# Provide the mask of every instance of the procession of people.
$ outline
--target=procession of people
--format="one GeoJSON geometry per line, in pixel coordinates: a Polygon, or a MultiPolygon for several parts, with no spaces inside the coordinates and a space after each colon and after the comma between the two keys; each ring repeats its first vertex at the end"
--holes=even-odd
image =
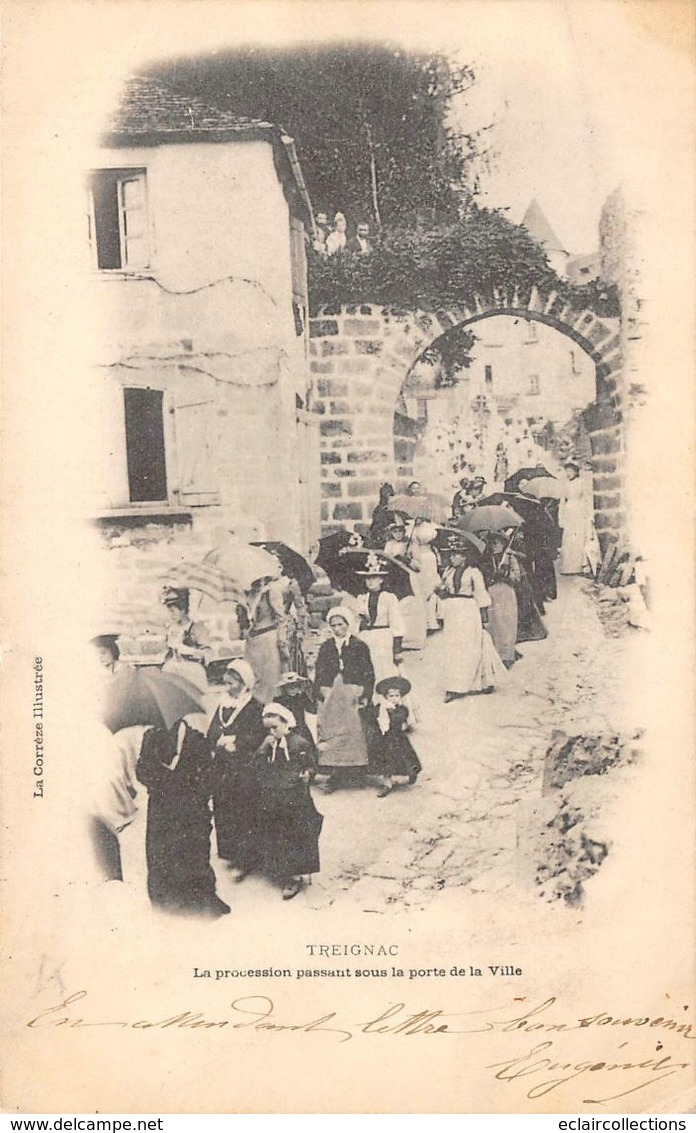
{"type": "Polygon", "coordinates": [[[441,633],[440,676],[442,703],[496,692],[521,656],[518,645],[546,637],[545,610],[557,594],[556,571],[580,573],[592,552],[592,517],[578,485],[579,462],[570,459],[563,483],[541,466],[520,469],[490,493],[483,476],[462,480],[451,502],[411,481],[399,495],[389,483],[382,485],[370,527],[361,532],[341,530],[323,539],[314,563],[283,544],[230,544],[207,555],[201,564],[183,564],[166,578],[160,600],[169,620],[162,664],[138,668],[121,663],[116,634],[100,634],[92,642],[101,679],[102,721],[113,742],[90,779],[89,827],[97,868],[104,880],[123,880],[119,838],[138,812],[140,787],[148,792],[144,856],[149,900],[158,910],[218,918],[232,909],[218,894],[212,851],[235,883],[256,873],[278,887],[284,901],[297,896],[320,867],[320,840],[325,823],[313,796],[368,787],[381,799],[416,784],[423,767],[412,737],[419,727],[418,691],[404,674],[404,657],[427,649],[430,636],[441,633]],[[192,589],[234,608],[241,649],[233,656],[215,658],[200,605],[193,617],[192,589]],[[307,660],[307,593],[320,578],[334,593],[311,674],[307,660]]]}

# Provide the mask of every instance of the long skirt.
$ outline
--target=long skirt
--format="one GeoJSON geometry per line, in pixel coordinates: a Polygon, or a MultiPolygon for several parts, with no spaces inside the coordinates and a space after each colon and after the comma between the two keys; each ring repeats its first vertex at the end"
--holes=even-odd
{"type": "Polygon", "coordinates": [[[490,636],[483,628],[478,604],[474,599],[452,598],[444,602],[445,682],[446,691],[458,693],[477,692],[498,685],[506,675],[506,671],[496,651],[490,636]]]}
{"type": "Polygon", "coordinates": [[[500,657],[503,662],[515,662],[515,645],[517,640],[518,618],[518,602],[513,586],[506,582],[495,582],[488,588],[492,603],[489,609],[488,631],[495,647],[500,657]]]}
{"type": "Polygon", "coordinates": [[[209,862],[211,821],[206,799],[190,800],[184,790],[178,794],[170,790],[164,799],[156,792],[151,792],[148,803],[146,835],[146,857],[148,869],[148,894],[153,904],[181,910],[203,908],[215,895],[215,876],[209,862]]]}
{"type": "Polygon", "coordinates": [[[268,785],[261,786],[257,831],[257,866],[270,877],[282,880],[298,875],[317,873],[320,868],[318,841],[324,818],[317,811],[308,787],[302,784],[289,788],[285,788],[268,785]]]}
{"type": "Polygon", "coordinates": [[[229,756],[219,777],[213,796],[213,810],[218,852],[220,858],[241,869],[246,869],[252,864],[255,856],[255,834],[258,805],[258,788],[255,773],[247,766],[234,766],[234,756],[229,756]]]}
{"type": "Polygon", "coordinates": [[[253,696],[263,704],[267,703],[272,700],[281,676],[281,659],[279,647],[278,633],[276,629],[270,629],[265,632],[250,636],[246,639],[245,650],[246,659],[252,667],[257,682],[254,688],[253,696]]]}
{"type": "Polygon", "coordinates": [[[412,596],[406,597],[400,600],[400,610],[404,625],[405,631],[403,639],[403,648],[413,650],[420,650],[424,648],[427,636],[428,620],[428,614],[426,601],[421,592],[419,591],[412,596]]]}
{"type": "Polygon", "coordinates": [[[518,643],[541,640],[548,636],[548,632],[536,605],[531,587],[528,580],[525,576],[515,587],[517,597],[518,609],[517,638],[518,643]]]}
{"type": "Polygon", "coordinates": [[[409,777],[418,775],[423,768],[408,736],[404,733],[397,733],[390,730],[383,736],[380,731],[372,757],[371,768],[375,773],[387,776],[400,775],[409,777]]]}
{"type": "Polygon", "coordinates": [[[375,675],[375,685],[385,678],[397,675],[398,671],[393,658],[393,637],[389,628],[376,628],[368,630],[363,630],[358,637],[368,646],[375,675]]]}
{"type": "Polygon", "coordinates": [[[441,611],[441,601],[437,594],[432,593],[427,601],[427,629],[431,631],[436,631],[440,629],[441,611]]]}
{"type": "Polygon", "coordinates": [[[320,705],[317,714],[318,766],[322,769],[367,767],[368,759],[367,746],[358,701],[363,692],[360,686],[344,684],[341,674],[336,679],[324,703],[320,705]]]}
{"type": "Polygon", "coordinates": [[[555,600],[557,596],[557,583],[553,556],[546,552],[539,552],[532,563],[531,584],[535,600],[540,611],[544,613],[544,606],[547,601],[555,600]]]}

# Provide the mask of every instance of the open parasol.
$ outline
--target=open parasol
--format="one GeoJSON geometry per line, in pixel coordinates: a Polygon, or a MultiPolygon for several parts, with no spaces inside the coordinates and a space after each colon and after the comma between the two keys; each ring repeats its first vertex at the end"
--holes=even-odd
{"type": "Polygon", "coordinates": [[[531,495],[538,500],[551,498],[554,499],[560,499],[563,493],[563,484],[560,480],[544,477],[538,477],[525,481],[520,481],[520,484],[524,483],[524,492],[531,495]]]}
{"type": "Polygon", "coordinates": [[[262,547],[231,539],[222,545],[210,551],[204,558],[204,564],[217,567],[243,591],[250,589],[254,582],[262,578],[278,578],[281,573],[281,566],[278,558],[262,547]]]}
{"type": "Polygon", "coordinates": [[[365,577],[358,572],[366,570],[368,557],[372,559],[377,558],[384,573],[383,589],[394,593],[399,599],[413,595],[411,580],[412,573],[408,567],[397,559],[383,552],[352,548],[344,548],[336,553],[334,560],[324,567],[333,587],[357,596],[365,591],[365,577]]]}
{"type": "Polygon", "coordinates": [[[389,502],[389,509],[413,519],[425,519],[440,523],[445,522],[451,513],[451,501],[444,496],[434,493],[426,493],[412,497],[404,494],[393,497],[389,502]]]}
{"type": "Polygon", "coordinates": [[[521,517],[508,503],[498,505],[483,505],[477,506],[467,512],[456,521],[456,526],[463,531],[473,532],[488,531],[501,531],[511,528],[517,528],[524,522],[521,517]]]}
{"type": "Polygon", "coordinates": [[[307,593],[316,580],[316,576],[310,564],[301,554],[285,543],[278,541],[261,541],[250,544],[253,546],[262,548],[273,555],[278,560],[285,575],[290,578],[294,578],[298,583],[303,594],[307,593]]]}
{"type": "Polygon", "coordinates": [[[192,562],[182,562],[171,567],[161,578],[163,584],[175,587],[197,590],[208,596],[215,602],[234,601],[242,604],[245,600],[244,590],[237,581],[219,567],[209,562],[196,563],[192,562]]]}
{"type": "Polygon", "coordinates": [[[148,669],[125,669],[112,677],[104,691],[103,722],[112,733],[134,725],[146,725],[162,726],[168,729],[185,716],[205,710],[203,694],[193,683],[177,673],[148,669]]]}

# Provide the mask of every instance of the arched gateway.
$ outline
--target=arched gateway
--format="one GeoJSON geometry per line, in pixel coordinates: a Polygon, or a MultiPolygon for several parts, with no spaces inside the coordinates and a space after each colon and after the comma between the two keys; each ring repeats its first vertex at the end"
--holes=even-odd
{"type": "Polygon", "coordinates": [[[401,310],[369,303],[325,308],[310,324],[311,370],[314,376],[312,410],[321,416],[322,528],[325,533],[346,522],[369,521],[382,480],[390,480],[399,489],[414,476],[407,453],[394,445],[394,412],[406,375],[420,355],[451,329],[497,315],[510,315],[543,322],[568,336],[592,358],[596,369],[596,399],[582,415],[591,440],[596,524],[602,546],[620,537],[625,525],[622,492],[623,435],[622,422],[622,359],[618,319],[601,317],[587,309],[574,306],[553,290],[545,294],[535,287],[525,294],[495,290],[491,297],[477,296],[472,305],[434,312],[401,310]]]}

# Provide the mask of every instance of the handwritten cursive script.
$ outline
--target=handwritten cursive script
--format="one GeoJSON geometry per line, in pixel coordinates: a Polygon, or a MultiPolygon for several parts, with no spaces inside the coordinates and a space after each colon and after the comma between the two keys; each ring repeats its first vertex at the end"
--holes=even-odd
{"type": "MultiPolygon", "coordinates": [[[[564,1020],[552,1019],[549,1014],[557,1004],[555,996],[525,1010],[511,1013],[509,1005],[477,1011],[453,1012],[431,1007],[414,1012],[403,1002],[393,1003],[364,1020],[340,1019],[335,1009],[310,1019],[284,1018],[272,999],[262,994],[238,997],[229,1004],[229,1015],[216,1019],[188,1009],[160,1018],[89,1018],[85,1011],[86,989],[65,996],[26,1023],[31,1030],[51,1028],[112,1028],[143,1031],[175,1029],[198,1030],[251,1030],[272,1034],[321,1034],[341,1043],[362,1037],[456,1037],[498,1034],[527,1035],[532,1032],[558,1033],[562,1036],[595,1028],[635,1028],[668,1031],[684,1042],[696,1038],[692,1026],[659,1016],[613,1016],[605,1012],[564,1020]]],[[[584,1103],[600,1105],[639,1091],[689,1068],[690,1061],[677,1061],[669,1052],[657,1057],[609,1057],[597,1054],[583,1059],[557,1051],[551,1038],[509,1058],[486,1066],[496,1081],[524,1084],[527,1098],[535,1100],[584,1075],[611,1076],[627,1087],[609,1095],[582,1099],[584,1103]]],[[[624,1033],[620,1048],[627,1047],[624,1033]]]]}

